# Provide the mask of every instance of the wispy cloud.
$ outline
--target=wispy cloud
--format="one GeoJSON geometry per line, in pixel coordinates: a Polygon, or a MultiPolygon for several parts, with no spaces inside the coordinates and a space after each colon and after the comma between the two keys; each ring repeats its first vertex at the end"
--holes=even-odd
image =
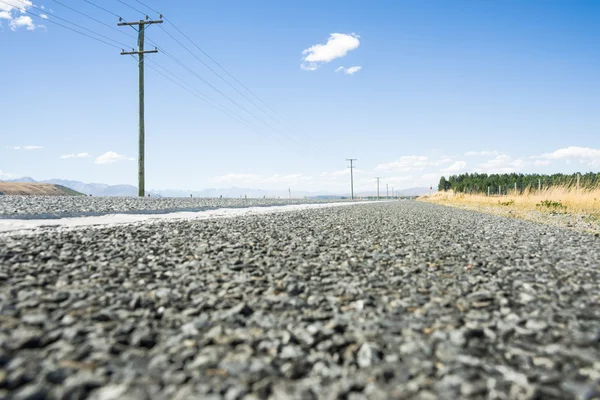
{"type": "Polygon", "coordinates": [[[8,146],[7,148],[14,150],[24,150],[28,151],[31,150],[42,149],[43,147],[44,146],[31,145],[27,145],[25,146],[8,146]]]}
{"type": "Polygon", "coordinates": [[[443,170],[439,171],[445,174],[455,174],[466,171],[467,163],[464,161],[456,161],[447,167],[442,169],[443,170]]]}
{"type": "Polygon", "coordinates": [[[95,159],[94,163],[102,165],[111,164],[115,163],[119,161],[132,161],[135,159],[133,158],[127,157],[125,156],[112,151],[109,151],[99,156],[95,159]]]}
{"type": "Polygon", "coordinates": [[[330,62],[335,59],[343,57],[350,51],[359,47],[360,43],[359,36],[355,34],[331,33],[326,44],[316,44],[306,49],[301,53],[304,55],[301,67],[303,70],[313,71],[319,68],[322,64],[330,62]]]}
{"type": "Polygon", "coordinates": [[[2,170],[0,170],[0,178],[10,178],[14,177],[14,175],[7,173],[2,170]]]}
{"type": "Polygon", "coordinates": [[[447,157],[432,160],[427,156],[422,156],[412,155],[410,156],[402,156],[396,161],[377,165],[375,168],[376,171],[388,171],[392,170],[405,172],[422,170],[428,167],[435,167],[451,163],[453,161],[451,158],[447,157]]]}
{"type": "Polygon", "coordinates": [[[83,152],[81,153],[74,153],[62,155],[59,157],[62,159],[81,158],[87,158],[91,157],[90,154],[86,153],[87,152],[83,152]]]}
{"type": "Polygon", "coordinates": [[[463,154],[466,156],[496,156],[500,155],[500,152],[496,151],[487,151],[483,150],[485,151],[469,151],[463,154]]]}
{"type": "Polygon", "coordinates": [[[351,75],[359,71],[359,70],[363,68],[360,66],[355,66],[347,68],[341,66],[337,68],[336,67],[335,72],[338,72],[343,71],[343,73],[347,75],[351,75]]]}
{"type": "Polygon", "coordinates": [[[582,164],[592,167],[596,167],[600,166],[600,149],[596,149],[584,147],[571,146],[569,147],[559,149],[551,153],[546,153],[540,156],[534,156],[533,158],[550,161],[559,160],[574,161],[578,161],[582,164]]]}
{"type": "Polygon", "coordinates": [[[486,162],[479,164],[475,170],[476,172],[495,173],[512,173],[522,171],[526,164],[522,159],[514,159],[510,156],[505,154],[501,154],[490,160],[486,162]]]}

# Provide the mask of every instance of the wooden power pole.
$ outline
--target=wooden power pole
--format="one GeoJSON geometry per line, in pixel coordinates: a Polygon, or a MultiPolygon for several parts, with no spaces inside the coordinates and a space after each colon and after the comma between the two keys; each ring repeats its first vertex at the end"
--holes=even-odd
{"type": "Polygon", "coordinates": [[[141,20],[137,22],[124,22],[120,19],[118,26],[130,26],[138,32],[138,51],[134,51],[128,52],[122,51],[120,55],[132,55],[137,54],[139,61],[138,65],[139,71],[139,131],[138,154],[138,197],[145,197],[145,135],[144,112],[144,54],[153,53],[157,53],[158,49],[144,51],[144,32],[147,25],[163,23],[161,14],[158,20],[150,20],[147,15],[145,20],[141,20]]]}
{"type": "Polygon", "coordinates": [[[380,179],[381,179],[380,177],[376,177],[377,183],[377,199],[378,201],[380,197],[379,194],[380,179]]]}
{"type": "Polygon", "coordinates": [[[354,199],[353,184],[353,170],[354,166],[353,165],[353,161],[355,161],[358,159],[347,159],[345,160],[350,161],[350,167],[349,167],[351,171],[351,199],[354,199]]]}

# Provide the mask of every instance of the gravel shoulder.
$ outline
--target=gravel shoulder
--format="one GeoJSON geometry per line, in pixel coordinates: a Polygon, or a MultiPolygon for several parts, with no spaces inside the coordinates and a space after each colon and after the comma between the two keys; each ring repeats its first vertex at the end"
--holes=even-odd
{"type": "Polygon", "coordinates": [[[0,219],[4,218],[35,219],[44,218],[49,219],[106,215],[118,213],[123,214],[142,214],[184,212],[193,212],[225,208],[262,207],[305,204],[317,204],[350,201],[349,200],[313,199],[264,199],[202,198],[172,198],[150,197],[143,198],[133,197],[45,196],[0,196],[0,219]]]}
{"type": "Polygon", "coordinates": [[[0,237],[0,397],[19,399],[43,398],[96,399],[409,399],[591,399],[600,394],[600,238],[556,227],[419,202],[406,201],[311,210],[237,218],[128,225],[98,229],[45,232],[36,235],[0,237]]]}

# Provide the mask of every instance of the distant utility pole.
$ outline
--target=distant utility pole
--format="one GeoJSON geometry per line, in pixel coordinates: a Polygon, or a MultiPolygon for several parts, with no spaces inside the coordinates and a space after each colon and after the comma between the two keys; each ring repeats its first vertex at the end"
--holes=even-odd
{"type": "Polygon", "coordinates": [[[386,199],[390,200],[389,199],[389,184],[386,184],[386,199]]]}
{"type": "Polygon", "coordinates": [[[380,198],[379,191],[379,186],[381,177],[376,177],[377,181],[377,200],[381,199],[380,198]]]}
{"type": "Polygon", "coordinates": [[[291,188],[288,188],[289,196],[290,201],[291,199],[291,188]]]}
{"type": "Polygon", "coordinates": [[[119,18],[118,26],[130,26],[138,32],[138,51],[134,51],[128,52],[122,51],[120,55],[132,55],[137,54],[139,60],[138,64],[139,72],[139,132],[138,155],[138,197],[145,197],[145,156],[144,158],[145,140],[144,109],[144,54],[151,53],[157,53],[158,49],[144,51],[144,32],[147,25],[163,23],[161,14],[158,20],[149,20],[148,15],[145,20],[141,20],[137,22],[124,22],[119,18]],[[134,28],[137,24],[138,28],[134,28]]]}
{"type": "Polygon", "coordinates": [[[354,169],[353,162],[357,160],[358,159],[352,159],[350,158],[345,160],[350,162],[350,163],[351,177],[351,199],[354,199],[353,184],[353,167],[354,169]]]}
{"type": "Polygon", "coordinates": [[[394,196],[395,192],[394,191],[394,187],[392,187],[392,198],[396,197],[394,196]]]}

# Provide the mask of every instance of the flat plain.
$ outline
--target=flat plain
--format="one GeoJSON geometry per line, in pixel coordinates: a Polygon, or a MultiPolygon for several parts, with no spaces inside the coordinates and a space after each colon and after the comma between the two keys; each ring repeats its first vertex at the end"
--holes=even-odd
{"type": "Polygon", "coordinates": [[[0,236],[0,397],[18,398],[167,399],[383,399],[387,398],[450,399],[591,399],[600,394],[600,237],[546,225],[419,202],[403,201],[356,205],[225,219],[121,225],[98,229],[48,230],[32,234],[0,236]]]}

